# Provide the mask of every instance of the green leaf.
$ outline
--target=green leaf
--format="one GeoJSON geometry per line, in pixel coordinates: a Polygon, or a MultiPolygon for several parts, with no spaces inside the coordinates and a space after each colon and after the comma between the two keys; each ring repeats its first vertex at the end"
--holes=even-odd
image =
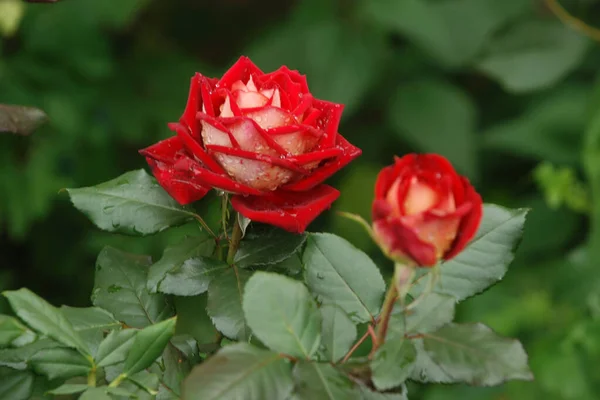
{"type": "Polygon", "coordinates": [[[181,296],[193,296],[204,293],[208,290],[209,284],[212,278],[230,267],[225,262],[205,257],[197,257],[185,261],[181,267],[175,271],[168,272],[165,277],[160,283],[158,290],[163,293],[181,296]]]}
{"type": "MultiPolygon", "coordinates": [[[[485,204],[483,218],[478,231],[471,243],[455,258],[442,264],[440,268],[441,274],[440,280],[434,290],[439,293],[452,296],[459,302],[484,290],[501,279],[507,271],[508,266],[514,257],[513,251],[521,238],[526,216],[528,209],[508,209],[492,204],[485,204]]],[[[420,279],[411,294],[422,291],[425,284],[424,279],[420,279]]]]}
{"type": "Polygon", "coordinates": [[[22,370],[26,369],[28,364],[33,356],[40,351],[46,349],[54,348],[63,346],[60,343],[48,338],[43,338],[17,348],[0,349],[0,366],[4,366],[16,369],[22,370]]]}
{"type": "Polygon", "coordinates": [[[256,272],[248,281],[245,288],[243,303],[243,309],[248,325],[259,340],[272,350],[298,357],[309,358],[319,349],[321,334],[321,316],[316,304],[304,284],[278,274],[263,272],[256,272]]]}
{"type": "Polygon", "coordinates": [[[416,356],[416,351],[414,346],[411,341],[403,338],[393,338],[384,342],[377,350],[371,363],[372,375],[373,382],[376,388],[382,391],[388,390],[400,386],[410,375],[414,367],[416,356]]]}
{"type": "Polygon", "coordinates": [[[263,234],[248,236],[242,241],[234,259],[235,265],[241,268],[245,268],[254,265],[268,265],[278,263],[288,258],[299,250],[306,240],[307,234],[296,234],[287,232],[280,229],[272,229],[263,234]]]}
{"type": "Polygon", "coordinates": [[[133,344],[125,361],[124,375],[129,376],[146,368],[152,364],[162,353],[164,349],[175,332],[176,319],[175,317],[147,327],[137,333],[133,344]]]}
{"type": "Polygon", "coordinates": [[[543,89],[555,84],[580,64],[588,50],[590,42],[586,37],[581,35],[559,21],[533,21],[529,20],[516,25],[490,43],[487,53],[477,65],[478,69],[499,81],[506,90],[517,93],[543,89]]]}
{"type": "Polygon", "coordinates": [[[90,354],[90,349],[60,310],[50,304],[43,299],[27,289],[24,288],[17,291],[7,291],[3,293],[8,300],[15,313],[30,326],[36,330],[62,343],[67,346],[75,348],[84,354],[90,354]]]}
{"type": "Polygon", "coordinates": [[[420,151],[425,152],[433,152],[445,155],[456,167],[458,171],[471,177],[477,172],[475,135],[477,119],[477,110],[476,106],[466,93],[459,88],[447,82],[435,79],[428,79],[406,83],[398,87],[388,109],[388,116],[391,126],[400,137],[405,139],[420,151]]]}
{"type": "Polygon", "coordinates": [[[126,358],[134,342],[134,340],[138,331],[131,329],[126,329],[119,331],[112,331],[99,345],[97,353],[95,357],[95,361],[98,367],[104,367],[125,361],[126,358]]]}
{"type": "Polygon", "coordinates": [[[150,263],[149,257],[129,254],[110,247],[105,247],[99,255],[97,261],[94,288],[92,295],[92,300],[95,305],[110,311],[119,320],[132,327],[142,328],[172,316],[172,309],[165,295],[159,294],[150,294],[146,287],[147,270],[150,263]]]}
{"type": "Polygon", "coordinates": [[[0,347],[6,347],[10,345],[12,341],[16,339],[27,331],[27,328],[21,324],[18,320],[12,317],[5,315],[0,315],[0,347]]]}
{"type": "Polygon", "coordinates": [[[8,368],[0,367],[0,398],[14,400],[25,400],[30,399],[33,388],[34,380],[34,374],[29,371],[19,371],[8,368]]]}
{"type": "Polygon", "coordinates": [[[325,305],[320,308],[322,319],[321,343],[323,344],[325,356],[332,362],[336,362],[343,358],[350,349],[356,340],[357,336],[357,329],[355,325],[341,308],[334,305],[325,305]]]}
{"type": "Polygon", "coordinates": [[[65,395],[79,393],[84,391],[88,389],[89,387],[88,385],[84,384],[64,384],[47,392],[50,394],[57,395],[65,395]]]}
{"type": "Polygon", "coordinates": [[[93,354],[95,354],[101,341],[103,340],[105,330],[121,329],[121,323],[115,319],[111,313],[103,309],[96,307],[78,308],[66,306],[62,306],[60,310],[72,324],[76,332],[80,335],[90,348],[93,354]]]}
{"type": "Polygon", "coordinates": [[[233,266],[216,277],[210,282],[208,293],[207,312],[216,328],[226,336],[233,339],[241,340],[247,340],[250,335],[250,330],[246,324],[242,306],[244,289],[245,285],[252,273],[246,270],[237,268],[237,266],[233,266]]]}
{"type": "Polygon", "coordinates": [[[216,244],[212,238],[198,237],[190,237],[176,244],[166,248],[161,259],[152,265],[148,272],[148,280],[147,285],[148,289],[151,293],[155,293],[159,290],[159,286],[169,272],[180,272],[186,263],[195,259],[201,256],[207,256],[211,255],[216,244]]]}
{"type": "Polygon", "coordinates": [[[293,375],[295,384],[295,390],[292,398],[296,400],[335,400],[340,399],[357,400],[361,399],[360,393],[356,390],[355,384],[344,374],[329,364],[318,363],[301,361],[296,364],[293,371],[293,375]]]}
{"type": "Polygon", "coordinates": [[[31,363],[35,372],[46,375],[50,380],[60,378],[66,379],[78,376],[86,376],[92,368],[91,360],[87,359],[79,353],[74,350],[66,348],[53,348],[41,350],[31,357],[31,363]]]}
{"type": "Polygon", "coordinates": [[[137,395],[126,389],[119,387],[110,388],[112,387],[106,387],[105,389],[107,393],[113,395],[113,396],[117,396],[129,398],[137,398],[137,395]]]}
{"type": "Polygon", "coordinates": [[[527,364],[527,356],[522,346],[517,340],[501,337],[483,324],[469,324],[461,325],[452,323],[445,326],[435,332],[423,334],[423,340],[424,348],[434,362],[440,366],[452,379],[480,386],[490,386],[499,384],[511,379],[526,380],[532,380],[533,376],[527,364]]]}
{"type": "Polygon", "coordinates": [[[456,383],[457,381],[453,379],[438,365],[432,360],[429,354],[425,351],[423,341],[422,339],[411,339],[417,353],[416,359],[413,370],[409,378],[418,382],[427,383],[431,382],[436,383],[456,383]]]}
{"type": "Polygon", "coordinates": [[[401,393],[382,393],[374,391],[364,385],[360,385],[359,388],[363,400],[408,400],[407,391],[405,387],[401,393]]]}
{"type": "Polygon", "coordinates": [[[94,388],[90,388],[83,393],[79,398],[79,400],[112,400],[112,399],[109,395],[106,389],[101,387],[92,387],[94,388]]]}
{"type": "Polygon", "coordinates": [[[175,303],[177,314],[176,335],[187,334],[191,336],[196,340],[201,351],[210,352],[216,350],[214,342],[217,334],[218,333],[206,311],[207,303],[207,294],[190,297],[175,297],[175,303]]]}
{"type": "Polygon", "coordinates": [[[334,235],[325,233],[310,234],[303,257],[303,263],[305,267],[305,280],[310,290],[317,296],[319,301],[326,304],[330,303],[338,305],[350,316],[353,321],[364,322],[371,320],[378,313],[385,289],[385,284],[377,267],[368,256],[343,239],[334,235]]]}
{"type": "Polygon", "coordinates": [[[395,307],[389,322],[388,337],[401,338],[406,334],[415,333],[424,333],[437,330],[454,319],[456,302],[454,297],[433,292],[425,297],[418,305],[415,309],[410,312],[404,317],[400,306],[395,307]],[[406,328],[404,325],[406,319],[406,328]]]}
{"type": "Polygon", "coordinates": [[[259,349],[244,343],[239,343],[222,348],[217,354],[193,369],[183,385],[183,400],[236,400],[240,399],[251,400],[279,400],[287,398],[293,387],[291,365],[282,355],[269,351],[259,349]]]}
{"type": "Polygon", "coordinates": [[[111,232],[142,236],[158,233],[170,227],[181,225],[194,217],[193,211],[181,206],[162,189],[151,176],[143,170],[136,170],[124,174],[119,177],[96,186],[73,189],[67,189],[74,206],[83,213],[99,228],[111,232]]]}

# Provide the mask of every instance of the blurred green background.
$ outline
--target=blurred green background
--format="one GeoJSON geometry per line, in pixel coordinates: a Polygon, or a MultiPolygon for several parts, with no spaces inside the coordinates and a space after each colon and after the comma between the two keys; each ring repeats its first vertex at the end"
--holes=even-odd
{"type": "MultiPolygon", "coordinates": [[[[178,119],[185,105],[189,80],[195,71],[218,77],[242,54],[250,56],[263,70],[270,71],[284,64],[307,75],[312,92],[318,97],[347,104],[340,132],[363,150],[363,156],[329,181],[343,192],[334,209],[360,213],[368,219],[375,174],[396,156],[415,151],[444,153],[475,185],[486,201],[513,207],[532,207],[521,248],[503,283],[459,307],[461,321],[483,321],[501,333],[520,338],[528,351],[537,380],[532,383],[511,382],[500,387],[480,389],[462,386],[412,387],[411,399],[597,399],[600,391],[600,107],[600,47],[592,38],[557,19],[555,0],[64,0],[55,4],[26,4],[16,0],[0,0],[0,103],[38,106],[47,112],[51,122],[31,136],[0,135],[0,289],[28,286],[56,304],[89,305],[95,257],[102,246],[110,243],[128,251],[159,255],[167,242],[175,240],[187,227],[141,240],[101,233],[71,206],[61,188],[94,185],[146,164],[136,151],[170,135],[165,123],[178,119]]],[[[360,228],[330,212],[311,226],[311,230],[333,230],[381,261],[381,256],[360,228]]],[[[560,0],[563,7],[575,17],[600,26],[600,0],[560,0]]]]}

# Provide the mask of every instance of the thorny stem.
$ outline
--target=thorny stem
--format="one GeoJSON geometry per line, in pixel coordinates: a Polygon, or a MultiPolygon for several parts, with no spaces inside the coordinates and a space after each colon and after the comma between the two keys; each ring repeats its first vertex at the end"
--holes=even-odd
{"type": "Polygon", "coordinates": [[[389,320],[393,309],[394,303],[398,297],[398,293],[397,288],[395,282],[395,274],[391,281],[383,303],[380,320],[377,326],[376,342],[373,347],[372,354],[378,347],[384,343],[388,328],[389,324],[389,320]]]}
{"type": "Polygon", "coordinates": [[[368,330],[352,347],[344,357],[341,361],[342,364],[347,362],[348,360],[351,356],[364,341],[370,336],[370,332],[368,330]]]}
{"type": "Polygon", "coordinates": [[[234,223],[232,235],[227,257],[227,263],[231,265],[233,262],[234,258],[239,246],[242,236],[242,232],[238,218],[236,218],[234,223]]]}

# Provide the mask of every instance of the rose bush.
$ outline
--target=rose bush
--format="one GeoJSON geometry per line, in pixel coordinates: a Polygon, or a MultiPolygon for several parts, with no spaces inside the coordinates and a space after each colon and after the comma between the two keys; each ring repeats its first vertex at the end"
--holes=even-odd
{"type": "Polygon", "coordinates": [[[208,78],[198,73],[192,79],[187,105],[179,122],[168,125],[177,135],[141,150],[161,186],[182,205],[201,199],[212,187],[234,194],[232,201],[233,208],[249,219],[271,224],[293,232],[302,232],[310,222],[337,199],[340,192],[322,182],[362,153],[338,133],[338,126],[343,109],[342,105],[314,98],[309,91],[306,78],[284,66],[276,71],[265,74],[246,57],[242,57],[219,79],[208,78]]]}
{"type": "Polygon", "coordinates": [[[375,197],[372,208],[373,220],[373,229],[376,239],[384,251],[396,260],[421,266],[434,266],[440,258],[447,260],[458,254],[475,234],[482,217],[482,200],[466,178],[458,175],[448,160],[437,154],[411,154],[396,159],[394,165],[384,168],[378,175],[375,188],[375,197]]]}

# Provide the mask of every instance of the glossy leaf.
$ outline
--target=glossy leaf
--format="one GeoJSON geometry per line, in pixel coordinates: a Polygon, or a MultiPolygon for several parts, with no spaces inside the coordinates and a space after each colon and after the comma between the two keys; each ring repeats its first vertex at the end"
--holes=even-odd
{"type": "Polygon", "coordinates": [[[295,387],[294,393],[291,399],[298,400],[335,400],[339,399],[358,400],[362,399],[361,395],[356,389],[356,384],[340,371],[329,364],[309,362],[298,362],[295,366],[293,372],[295,387]]]}
{"type": "Polygon", "coordinates": [[[65,346],[58,342],[48,338],[41,338],[43,339],[38,339],[33,342],[17,348],[10,348],[0,349],[0,366],[9,367],[13,369],[23,370],[26,369],[32,357],[40,351],[65,346]]]}
{"type": "Polygon", "coordinates": [[[237,343],[223,348],[215,355],[195,368],[184,382],[182,400],[236,400],[242,398],[246,400],[278,400],[285,399],[291,393],[293,386],[291,367],[290,363],[282,355],[266,350],[262,350],[245,343],[237,343]]]}
{"type": "Polygon", "coordinates": [[[12,317],[5,315],[0,315],[0,347],[7,347],[12,341],[16,339],[27,331],[27,328],[21,324],[18,320],[12,317]]]}
{"type": "Polygon", "coordinates": [[[319,348],[321,336],[321,316],[316,304],[304,284],[278,274],[263,272],[256,272],[248,281],[245,287],[243,303],[243,309],[248,325],[259,340],[272,350],[298,357],[310,359],[319,348]]]}
{"type": "Polygon", "coordinates": [[[305,280],[312,293],[316,295],[319,301],[339,305],[355,322],[365,322],[371,320],[378,313],[385,288],[385,284],[377,267],[368,256],[343,239],[334,235],[325,233],[310,234],[303,257],[303,263],[305,267],[305,280]]]}
{"type": "Polygon", "coordinates": [[[151,266],[148,273],[148,290],[152,293],[157,293],[160,284],[165,278],[168,273],[181,271],[186,263],[200,256],[207,256],[211,255],[216,244],[212,238],[202,237],[190,237],[176,244],[166,248],[161,259],[151,266]]]}
{"type": "Polygon", "coordinates": [[[357,338],[357,329],[355,325],[352,321],[342,309],[334,305],[325,305],[320,308],[322,320],[321,342],[324,348],[324,353],[329,361],[336,362],[343,358],[350,349],[357,338]]]}
{"type": "Polygon", "coordinates": [[[137,332],[135,329],[125,329],[123,330],[110,332],[108,336],[100,343],[95,359],[97,366],[104,367],[124,362],[134,342],[137,332]]]}
{"type": "Polygon", "coordinates": [[[72,324],[75,330],[83,339],[91,349],[92,354],[95,354],[99,344],[103,340],[105,331],[121,328],[121,323],[115,319],[111,313],[103,309],[96,307],[79,308],[66,306],[62,306],[60,310],[72,324]]]}
{"type": "Polygon", "coordinates": [[[418,333],[424,333],[437,330],[447,323],[453,321],[455,314],[455,310],[456,300],[451,296],[432,292],[425,297],[418,305],[415,309],[410,311],[408,315],[404,316],[399,305],[395,307],[389,322],[388,336],[398,338],[402,338],[405,334],[418,333]]]}
{"type": "Polygon", "coordinates": [[[97,259],[94,289],[92,295],[92,300],[95,305],[111,312],[116,318],[132,327],[141,328],[169,317],[172,315],[172,309],[165,295],[159,294],[150,294],[146,287],[147,270],[150,263],[149,257],[129,254],[110,247],[105,247],[97,259]]]}
{"type": "Polygon", "coordinates": [[[244,290],[246,283],[252,274],[248,271],[234,266],[213,279],[210,283],[208,293],[207,312],[216,328],[227,337],[239,340],[247,340],[250,335],[250,330],[246,323],[242,306],[244,290]]]}
{"type": "Polygon", "coordinates": [[[125,234],[142,236],[154,234],[173,226],[178,226],[192,219],[195,215],[189,210],[181,206],[173,199],[158,185],[154,179],[143,170],[136,170],[124,174],[119,177],[96,186],[73,189],[67,189],[74,206],[82,212],[99,228],[103,230],[125,234]]]}
{"type": "MultiPolygon", "coordinates": [[[[463,300],[480,292],[502,279],[514,257],[514,251],[521,238],[526,216],[528,209],[510,209],[487,203],[484,207],[483,218],[478,232],[466,249],[453,259],[441,265],[441,277],[435,289],[436,292],[452,296],[458,301],[463,300]]],[[[425,279],[421,279],[414,287],[414,293],[420,292],[425,284],[425,279]]]]}
{"type": "Polygon", "coordinates": [[[377,350],[371,363],[372,375],[373,382],[376,388],[383,391],[398,387],[410,376],[415,364],[416,356],[416,351],[411,341],[403,338],[393,338],[385,341],[377,350]]]}
{"type": "Polygon", "coordinates": [[[50,304],[43,299],[27,289],[24,288],[17,291],[8,291],[3,293],[8,300],[15,313],[30,326],[36,330],[62,343],[67,346],[74,348],[85,354],[90,354],[90,349],[60,310],[50,304]]]}
{"type": "Polygon", "coordinates": [[[177,269],[166,274],[163,280],[160,282],[158,290],[163,293],[181,296],[194,296],[206,292],[213,277],[226,270],[229,266],[224,262],[206,257],[197,257],[186,261],[177,269]]]}
{"type": "Polygon", "coordinates": [[[533,376],[528,366],[527,356],[521,344],[516,339],[508,339],[500,336],[484,325],[480,324],[448,324],[435,332],[424,334],[423,339],[424,348],[434,362],[440,366],[452,379],[474,385],[485,386],[497,385],[510,379],[531,380],[533,376]]]}
{"type": "Polygon", "coordinates": [[[132,346],[125,361],[124,374],[128,376],[132,375],[150,366],[162,353],[167,344],[175,332],[176,318],[172,318],[147,327],[137,333],[132,346]]]}
{"type": "Polygon", "coordinates": [[[66,379],[78,376],[86,376],[91,369],[91,362],[75,350],[64,348],[53,348],[49,349],[44,349],[38,352],[30,359],[34,370],[38,373],[46,376],[50,379],[62,378],[66,379]]]}
{"type": "Polygon", "coordinates": [[[294,234],[278,229],[271,229],[264,233],[260,234],[249,235],[242,241],[234,259],[234,263],[239,267],[244,268],[254,265],[268,265],[278,263],[288,258],[297,251],[303,245],[306,240],[307,234],[294,234]]]}
{"type": "Polygon", "coordinates": [[[189,297],[175,297],[175,303],[177,314],[176,334],[190,335],[196,340],[199,347],[202,351],[210,352],[216,349],[214,342],[218,332],[214,326],[210,318],[207,313],[207,294],[189,297]]]}
{"type": "Polygon", "coordinates": [[[34,382],[34,374],[29,371],[20,371],[4,367],[0,367],[0,398],[14,400],[27,400],[31,398],[34,382]]]}

